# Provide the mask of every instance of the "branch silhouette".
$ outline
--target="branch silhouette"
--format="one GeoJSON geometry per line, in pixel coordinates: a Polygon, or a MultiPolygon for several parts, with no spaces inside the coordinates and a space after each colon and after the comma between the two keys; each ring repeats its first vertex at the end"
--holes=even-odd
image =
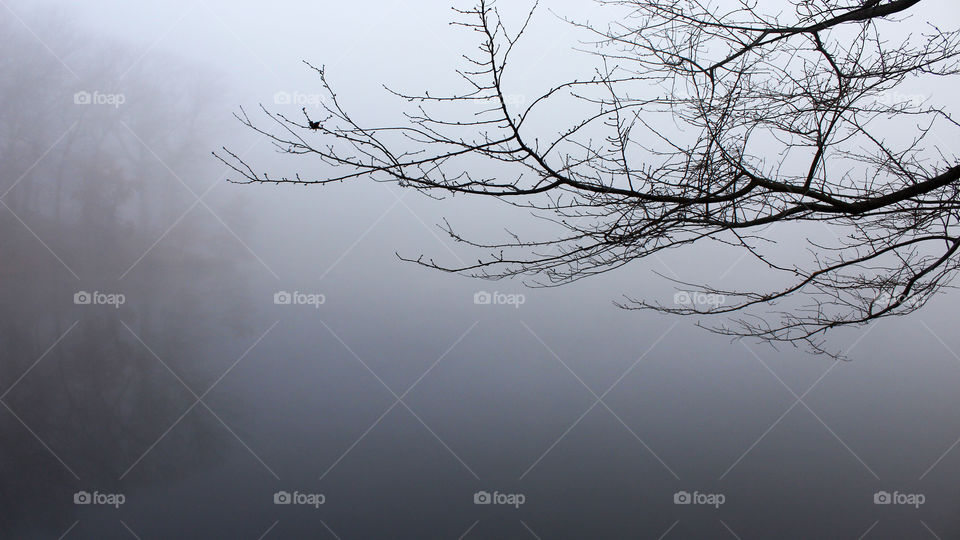
{"type": "Polygon", "coordinates": [[[401,126],[360,126],[342,106],[323,69],[310,64],[326,93],[323,119],[296,120],[260,107],[267,120],[265,127],[241,110],[237,118],[248,128],[266,136],[283,152],[321,160],[337,172],[325,178],[275,177],[255,170],[227,148],[214,154],[240,176],[232,182],[319,185],[362,178],[392,182],[430,194],[462,194],[492,197],[552,220],[564,233],[546,240],[523,239],[514,234],[504,243],[483,243],[463,237],[445,222],[444,229],[452,238],[486,254],[475,265],[447,266],[419,257],[411,261],[431,268],[491,279],[524,276],[533,286],[557,286],[612,270],[662,251],[712,240],[740,249],[786,282],[768,290],[733,290],[672,280],[695,296],[706,295],[722,302],[665,304],[625,296],[620,307],[702,317],[720,315],[721,323],[697,323],[720,334],[809,347],[816,352],[840,356],[825,346],[824,335],[831,329],[913,312],[949,283],[959,264],[960,159],[941,141],[956,140],[958,124],[947,109],[918,96],[902,96],[895,91],[906,82],[949,79],[959,72],[960,33],[927,22],[923,34],[905,35],[895,27],[899,19],[920,14],[920,0],[791,0],[792,13],[770,15],[746,1],[723,13],[699,0],[601,0],[615,17],[604,27],[566,20],[595,38],[583,52],[597,58],[593,75],[561,83],[532,99],[517,100],[504,84],[521,39],[536,14],[536,4],[514,32],[509,31],[494,2],[483,0],[469,10],[456,9],[457,25],[478,33],[479,48],[458,72],[468,90],[448,95],[390,93],[411,105],[401,126]],[[806,242],[810,261],[779,261],[764,233],[768,225],[820,223],[839,233],[834,243],[806,242]],[[540,133],[534,125],[538,115],[564,116],[568,127],[558,133],[540,133]],[[496,174],[483,174],[476,165],[478,159],[499,167],[496,174]]]}

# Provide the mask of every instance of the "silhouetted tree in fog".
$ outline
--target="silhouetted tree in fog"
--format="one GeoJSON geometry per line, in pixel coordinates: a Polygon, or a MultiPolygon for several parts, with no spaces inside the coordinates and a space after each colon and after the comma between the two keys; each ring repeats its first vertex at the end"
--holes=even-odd
{"type": "MultiPolygon", "coordinates": [[[[196,151],[213,134],[201,113],[222,93],[191,66],[155,55],[146,59],[69,24],[67,15],[16,7],[26,21],[0,16],[0,48],[16,52],[0,58],[0,277],[0,436],[3,441],[0,456],[0,537],[17,537],[21,526],[32,531],[57,530],[73,508],[69,494],[78,489],[112,485],[192,403],[191,396],[137,339],[141,338],[187,381],[197,386],[221,372],[220,346],[245,327],[250,307],[239,309],[246,296],[235,291],[247,253],[216,220],[179,222],[191,201],[167,165],[188,182],[200,177],[209,186],[215,161],[196,151]],[[125,292],[128,304],[122,308],[73,305],[75,291],[125,292]],[[84,103],[76,92],[123,93],[123,105],[84,103]],[[60,457],[82,480],[82,484],[56,460],[60,457]],[[46,46],[61,52],[66,67],[46,46]],[[190,242],[175,241],[185,232],[190,242]]],[[[155,453],[138,466],[122,489],[127,490],[158,474],[167,479],[201,463],[211,463],[230,436],[214,418],[195,413],[178,424],[155,453]]]]}
{"type": "Polygon", "coordinates": [[[792,0],[776,3],[731,2],[727,8],[694,0],[601,0],[613,22],[603,26],[568,21],[596,38],[587,52],[597,58],[595,74],[557,85],[536,97],[518,100],[509,82],[515,57],[537,49],[521,40],[536,10],[511,32],[492,2],[481,1],[475,8],[458,12],[460,25],[477,34],[481,45],[460,72],[466,89],[450,93],[394,94],[412,105],[404,125],[372,126],[358,120],[331,89],[323,69],[314,68],[328,94],[323,114],[284,115],[266,111],[270,124],[264,127],[244,112],[237,116],[246,126],[270,137],[283,152],[323,161],[336,172],[322,178],[283,177],[257,172],[230,150],[219,156],[242,177],[233,181],[316,185],[367,177],[434,194],[463,194],[493,197],[551,219],[562,232],[554,238],[534,239],[512,235],[504,242],[482,242],[462,237],[447,225],[450,237],[481,250],[478,264],[452,267],[421,257],[415,261],[432,268],[490,278],[529,276],[533,285],[556,286],[611,270],[665,250],[712,240],[740,249],[783,281],[772,288],[729,289],[707,284],[683,284],[695,298],[705,294],[722,302],[664,304],[628,297],[621,306],[684,315],[721,315],[729,322],[707,325],[720,333],[809,346],[824,353],[823,336],[829,329],[912,312],[946,284],[960,265],[960,164],[953,144],[960,128],[948,109],[934,100],[899,93],[905,83],[942,84],[957,74],[960,32],[940,28],[921,0],[792,0]],[[837,237],[826,244],[811,240],[784,256],[774,256],[766,226],[805,223],[827,224],[837,237]],[[568,127],[555,135],[540,129],[539,120],[560,117],[568,127]],[[905,33],[897,21],[909,17],[924,27],[923,33],[905,33]]]}

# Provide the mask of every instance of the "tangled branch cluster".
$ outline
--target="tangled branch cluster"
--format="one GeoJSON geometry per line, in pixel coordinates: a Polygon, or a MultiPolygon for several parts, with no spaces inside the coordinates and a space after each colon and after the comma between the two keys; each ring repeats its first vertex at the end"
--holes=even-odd
{"type": "Polygon", "coordinates": [[[260,175],[229,149],[220,158],[242,176],[236,182],[323,184],[367,177],[434,194],[466,194],[493,197],[552,219],[563,233],[547,240],[530,240],[511,234],[508,243],[487,244],[464,238],[446,224],[448,234],[486,254],[476,264],[454,268],[419,258],[415,262],[437,269],[488,278],[527,276],[535,285],[556,286],[614,269],[662,251],[710,239],[741,249],[784,279],[784,285],[767,290],[730,290],[701,283],[690,291],[725,299],[708,305],[665,305],[627,297],[620,306],[685,315],[724,315],[722,324],[707,327],[726,335],[755,337],[774,343],[806,344],[825,353],[823,336],[830,328],[861,325],[876,318],[913,312],[948,282],[959,266],[960,159],[943,142],[956,139],[958,124],[947,109],[920,98],[902,100],[896,90],[908,81],[937,81],[959,72],[960,32],[926,24],[924,33],[898,36],[897,22],[918,11],[921,0],[789,0],[792,12],[770,16],[746,0],[724,13],[697,0],[600,0],[619,16],[605,27],[567,21],[596,37],[587,53],[596,57],[598,69],[588,78],[568,81],[518,105],[505,81],[535,10],[511,33],[492,2],[482,0],[471,10],[456,10],[460,25],[479,34],[480,46],[460,75],[468,89],[450,96],[393,94],[413,104],[402,126],[364,127],[347,114],[322,69],[314,67],[327,94],[323,117],[292,118],[262,109],[272,123],[263,128],[242,111],[238,117],[244,125],[270,138],[284,152],[320,159],[339,172],[321,180],[260,175]],[[766,227],[787,222],[820,222],[836,234],[834,243],[807,242],[812,261],[778,261],[770,254],[766,227]],[[549,137],[538,131],[534,117],[591,111],[568,120],[568,128],[549,137]],[[478,160],[499,166],[489,176],[477,171],[478,160]],[[775,307],[789,297],[801,304],[785,309],[775,307]],[[573,99],[580,107],[557,106],[573,99]]]}

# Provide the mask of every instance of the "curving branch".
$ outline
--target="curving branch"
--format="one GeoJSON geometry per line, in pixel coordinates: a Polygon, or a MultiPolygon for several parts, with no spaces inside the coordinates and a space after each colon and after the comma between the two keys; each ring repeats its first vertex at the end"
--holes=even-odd
{"type": "Polygon", "coordinates": [[[598,60],[591,76],[565,82],[520,105],[504,83],[537,6],[514,33],[507,29],[494,2],[481,0],[473,9],[456,10],[458,25],[478,34],[479,48],[458,72],[467,90],[447,95],[390,93],[411,105],[402,126],[362,126],[345,111],[322,69],[311,65],[328,97],[321,116],[289,117],[260,108],[269,122],[264,128],[243,110],[236,116],[244,126],[269,138],[282,152],[321,160],[335,172],[324,178],[278,177],[258,172],[229,150],[214,154],[240,176],[233,182],[317,185],[368,177],[416,189],[430,195],[461,194],[490,196],[554,222],[563,233],[540,241],[513,234],[503,243],[484,243],[461,236],[445,221],[444,230],[455,240],[485,253],[473,266],[447,266],[421,256],[411,261],[435,269],[491,279],[524,276],[532,286],[557,286],[609,271],[662,251],[710,240],[740,249],[784,282],[769,290],[734,290],[673,280],[688,290],[670,305],[626,297],[620,307],[702,317],[718,315],[728,322],[702,325],[725,335],[806,346],[830,354],[823,337],[828,330],[912,312],[949,283],[959,264],[960,157],[943,142],[956,139],[959,125],[948,109],[925,99],[898,100],[895,90],[908,81],[949,80],[960,72],[960,32],[927,24],[925,33],[896,38],[896,19],[919,13],[920,0],[792,0],[793,14],[768,14],[746,0],[724,13],[698,0],[600,0],[615,15],[606,27],[567,21],[596,37],[585,52],[598,60]],[[764,230],[785,223],[820,223],[837,235],[830,245],[807,240],[808,261],[779,261],[764,230]],[[554,134],[539,132],[536,118],[566,114],[569,128],[554,134]],[[476,167],[478,157],[491,165],[482,172],[476,167]]]}

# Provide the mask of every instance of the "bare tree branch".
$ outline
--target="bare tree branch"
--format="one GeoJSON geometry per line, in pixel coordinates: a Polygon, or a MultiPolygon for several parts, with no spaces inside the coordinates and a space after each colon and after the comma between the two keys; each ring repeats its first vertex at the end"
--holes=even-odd
{"type": "Polygon", "coordinates": [[[344,110],[323,69],[312,66],[328,96],[322,117],[289,118],[263,109],[270,127],[261,127],[242,110],[236,117],[247,127],[269,137],[282,152],[316,158],[338,171],[327,178],[275,177],[256,171],[228,149],[217,155],[239,175],[238,183],[323,184],[368,177],[431,193],[485,195],[527,209],[558,224],[565,233],[549,240],[522,239],[512,233],[508,242],[489,244],[467,239],[445,224],[449,236],[485,253],[474,266],[447,266],[419,257],[413,261],[435,269],[493,279],[525,275],[536,286],[557,286],[615,269],[662,251],[711,239],[742,250],[787,282],[771,290],[735,290],[685,283],[688,303],[666,305],[628,297],[618,305],[630,309],[651,309],[679,315],[722,315],[730,322],[706,326],[723,334],[810,347],[826,353],[823,336],[828,330],[912,312],[943,287],[957,271],[960,158],[941,141],[955,139],[958,124],[947,109],[924,99],[901,100],[895,90],[906,82],[945,79],[957,76],[960,33],[928,23],[924,34],[897,37],[895,19],[919,13],[920,0],[791,0],[793,14],[768,14],[747,0],[725,13],[699,0],[600,0],[616,17],[606,26],[567,21],[596,37],[585,51],[598,60],[593,75],[558,85],[524,104],[514,103],[504,81],[535,11],[511,34],[493,1],[482,0],[472,9],[457,11],[457,25],[476,32],[481,44],[459,73],[469,90],[449,95],[391,93],[412,105],[402,126],[362,127],[344,110]],[[840,236],[829,246],[808,240],[809,263],[775,261],[762,227],[788,223],[823,223],[840,236]],[[534,116],[575,110],[556,105],[571,99],[593,111],[570,119],[567,129],[551,135],[536,132],[534,116]],[[496,174],[478,172],[476,158],[500,165],[496,174]],[[787,298],[800,305],[776,309],[787,298]],[[452,118],[441,116],[443,109],[458,111],[452,118]]]}

